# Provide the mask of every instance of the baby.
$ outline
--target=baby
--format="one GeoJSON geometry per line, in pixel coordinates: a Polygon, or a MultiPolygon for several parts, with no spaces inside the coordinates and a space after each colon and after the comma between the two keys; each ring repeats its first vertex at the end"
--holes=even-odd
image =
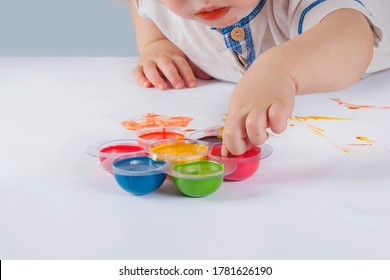
{"type": "Polygon", "coordinates": [[[390,28],[390,17],[384,18],[390,10],[389,0],[200,0],[137,0],[131,4],[138,48],[140,53],[140,59],[134,71],[134,76],[138,83],[145,87],[154,87],[164,91],[168,86],[167,81],[176,89],[196,86],[196,78],[205,79],[215,78],[221,80],[237,83],[230,97],[226,124],[223,131],[223,155],[230,153],[237,155],[244,153],[250,146],[264,143],[268,139],[267,127],[275,133],[281,133],[286,129],[289,116],[293,112],[295,95],[309,93],[337,91],[354,84],[366,74],[390,68],[390,42],[386,28],[390,28]]]}

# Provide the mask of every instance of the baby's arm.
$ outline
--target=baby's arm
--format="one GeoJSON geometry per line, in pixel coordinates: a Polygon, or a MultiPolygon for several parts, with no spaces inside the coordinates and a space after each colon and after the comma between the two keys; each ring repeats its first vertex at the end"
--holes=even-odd
{"type": "Polygon", "coordinates": [[[225,148],[222,152],[226,155],[228,151],[234,154],[243,154],[252,143],[258,145],[265,142],[269,136],[265,129],[269,126],[274,133],[281,133],[286,129],[288,118],[293,110],[295,94],[336,91],[347,87],[358,81],[364,74],[372,58],[373,52],[373,36],[368,20],[360,12],[350,9],[343,9],[331,13],[315,26],[301,35],[269,50],[257,58],[233,91],[229,105],[227,121],[223,133],[224,144],[225,148]]]}
{"type": "Polygon", "coordinates": [[[156,25],[151,21],[147,21],[140,17],[132,1],[130,2],[136,35],[137,46],[140,53],[140,59],[133,73],[134,77],[138,84],[145,87],[149,87],[153,86],[158,89],[165,90],[168,86],[164,77],[172,84],[173,88],[180,89],[184,87],[196,87],[196,76],[205,79],[211,78],[189,61],[183,52],[165,37],[156,25]]]}

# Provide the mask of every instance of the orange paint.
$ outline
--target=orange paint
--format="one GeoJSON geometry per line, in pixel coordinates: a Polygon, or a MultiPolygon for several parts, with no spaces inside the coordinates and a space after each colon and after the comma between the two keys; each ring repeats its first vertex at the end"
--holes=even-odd
{"type": "Polygon", "coordinates": [[[131,130],[135,130],[147,128],[158,127],[158,126],[163,127],[186,127],[193,119],[189,117],[181,116],[175,116],[173,117],[161,115],[153,113],[148,113],[139,120],[133,120],[123,121],[122,124],[126,129],[131,130]]]}
{"type": "Polygon", "coordinates": [[[352,110],[361,109],[390,109],[390,106],[380,106],[364,105],[360,105],[348,103],[341,101],[341,99],[337,98],[331,98],[329,99],[336,102],[340,105],[347,107],[347,108],[352,110]]]}
{"type": "Polygon", "coordinates": [[[359,147],[372,146],[373,144],[368,143],[366,144],[347,144],[347,146],[359,147]]]}

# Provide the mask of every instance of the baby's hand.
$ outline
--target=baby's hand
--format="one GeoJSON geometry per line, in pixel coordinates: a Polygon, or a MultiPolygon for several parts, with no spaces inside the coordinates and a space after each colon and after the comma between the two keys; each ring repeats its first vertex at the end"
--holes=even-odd
{"type": "Polygon", "coordinates": [[[185,54],[167,39],[161,39],[150,44],[147,48],[142,51],[140,59],[133,73],[134,77],[138,84],[145,87],[149,87],[153,86],[158,89],[163,90],[167,89],[168,85],[166,80],[176,89],[181,89],[186,86],[191,88],[196,86],[196,77],[203,79],[210,79],[210,76],[197,67],[190,61],[186,58],[185,54]]]}
{"type": "Polygon", "coordinates": [[[222,155],[227,156],[229,152],[235,155],[239,155],[244,153],[253,145],[259,145],[264,143],[268,138],[268,134],[266,130],[269,126],[274,133],[281,133],[286,129],[288,119],[293,110],[295,97],[295,84],[290,74],[275,65],[255,62],[237,85],[232,94],[229,105],[227,121],[223,131],[223,144],[222,155]]]}

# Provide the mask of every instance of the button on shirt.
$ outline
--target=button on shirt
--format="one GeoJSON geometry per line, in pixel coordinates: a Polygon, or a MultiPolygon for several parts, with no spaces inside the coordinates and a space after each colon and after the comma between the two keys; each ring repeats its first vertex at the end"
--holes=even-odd
{"type": "Polygon", "coordinates": [[[222,28],[220,30],[222,34],[227,48],[233,51],[237,55],[239,60],[247,70],[255,59],[256,55],[250,26],[250,22],[257,16],[264,6],[266,0],[261,0],[257,5],[252,12],[236,23],[230,26],[222,28]]]}

